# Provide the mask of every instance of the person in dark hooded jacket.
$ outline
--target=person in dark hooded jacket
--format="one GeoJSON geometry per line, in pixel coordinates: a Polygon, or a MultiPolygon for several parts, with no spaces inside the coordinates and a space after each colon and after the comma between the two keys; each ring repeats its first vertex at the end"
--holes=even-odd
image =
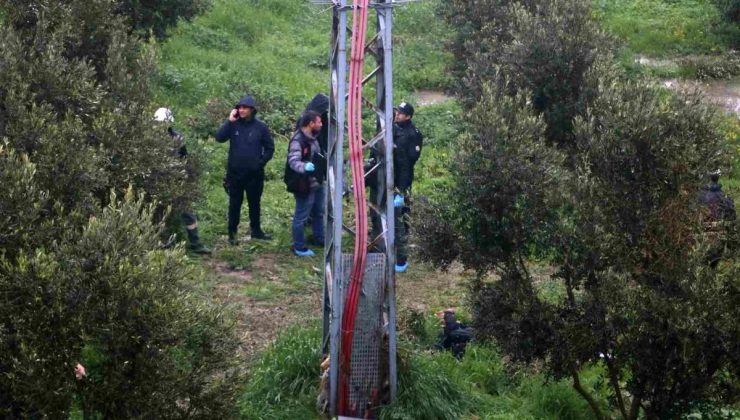
{"type": "Polygon", "coordinates": [[[221,142],[230,141],[225,184],[229,197],[229,215],[228,226],[229,242],[233,245],[237,244],[237,230],[240,220],[241,208],[245,193],[247,197],[252,238],[267,240],[272,238],[261,229],[260,216],[260,203],[264,185],[264,166],[272,159],[274,152],[274,141],[266,124],[256,118],[257,108],[255,100],[252,96],[245,96],[240,100],[216,134],[216,141],[221,142]]]}
{"type": "MultiPolygon", "coordinates": [[[[312,111],[317,113],[321,116],[322,124],[321,132],[316,137],[319,142],[319,145],[322,151],[326,151],[328,143],[328,132],[329,126],[328,122],[329,102],[329,97],[322,93],[317,93],[306,107],[305,111],[312,111]]],[[[296,130],[300,130],[300,117],[296,123],[296,130]]]]}
{"type": "Polygon", "coordinates": [[[703,188],[698,198],[699,204],[704,207],[704,235],[710,246],[708,257],[709,265],[714,268],[718,265],[728,245],[729,234],[736,219],[736,213],[734,201],[722,191],[722,187],[719,183],[719,171],[710,174],[710,183],[703,188]]]}

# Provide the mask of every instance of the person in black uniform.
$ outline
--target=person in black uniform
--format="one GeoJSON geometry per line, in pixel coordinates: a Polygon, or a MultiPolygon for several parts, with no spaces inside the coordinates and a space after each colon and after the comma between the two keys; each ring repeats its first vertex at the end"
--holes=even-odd
{"type": "Polygon", "coordinates": [[[395,229],[396,235],[396,260],[395,271],[400,273],[408,270],[408,242],[409,228],[408,217],[410,213],[411,200],[409,199],[414,178],[414,167],[421,154],[423,139],[421,132],[416,128],[412,121],[414,114],[414,109],[412,105],[402,101],[396,109],[395,120],[393,131],[394,149],[393,153],[395,194],[393,200],[396,215],[395,229]]]}
{"type": "Polygon", "coordinates": [[[257,239],[268,240],[272,238],[262,230],[260,219],[261,214],[260,203],[264,187],[264,167],[272,159],[274,152],[274,142],[267,125],[255,117],[258,110],[253,96],[245,96],[240,100],[216,134],[216,141],[221,142],[230,141],[225,186],[229,195],[229,215],[228,226],[229,242],[233,245],[237,244],[237,230],[240,220],[240,214],[245,192],[248,200],[251,237],[257,239]]]}
{"type": "Polygon", "coordinates": [[[736,212],[734,202],[731,197],[727,196],[719,183],[720,174],[718,170],[709,175],[710,183],[703,187],[698,199],[699,203],[704,207],[704,235],[710,245],[708,258],[708,262],[711,267],[716,268],[725,252],[725,249],[728,245],[729,233],[731,232],[733,223],[736,219],[736,212]]]}
{"type": "MultiPolygon", "coordinates": [[[[156,110],[154,117],[155,121],[163,123],[167,125],[167,132],[173,142],[173,151],[179,158],[183,159],[187,158],[188,154],[184,139],[185,138],[170,125],[175,122],[173,114],[170,109],[162,107],[156,110]]],[[[180,214],[181,219],[185,226],[189,242],[188,248],[194,252],[200,254],[210,254],[211,250],[202,244],[200,241],[198,230],[198,222],[195,213],[191,210],[182,210],[180,214]]]]}

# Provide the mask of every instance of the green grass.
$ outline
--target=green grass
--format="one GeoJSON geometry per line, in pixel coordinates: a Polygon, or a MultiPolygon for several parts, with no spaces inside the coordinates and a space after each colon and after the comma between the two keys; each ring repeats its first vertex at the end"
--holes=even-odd
{"type": "MultiPolygon", "coordinates": [[[[329,37],[331,30],[331,12],[302,0],[262,0],[258,1],[216,0],[210,12],[187,23],[181,23],[172,33],[171,37],[158,47],[161,73],[157,95],[161,102],[174,108],[177,115],[192,117],[209,99],[229,96],[234,86],[256,87],[263,91],[280,91],[290,101],[303,107],[315,93],[328,90],[329,37]]],[[[397,7],[395,14],[395,38],[398,42],[394,47],[397,100],[418,89],[444,88],[449,81],[444,68],[452,57],[442,49],[447,27],[432,14],[439,0],[435,0],[397,7]]]]}
{"type": "MultiPolygon", "coordinates": [[[[399,395],[396,403],[381,409],[379,419],[445,419],[589,419],[593,417],[589,408],[567,381],[552,380],[531,369],[513,368],[492,345],[470,345],[464,358],[459,362],[451,354],[416,350],[414,342],[402,341],[400,345],[399,382],[399,395]]],[[[320,418],[314,406],[319,387],[320,341],[319,325],[302,329],[294,328],[283,333],[255,364],[240,404],[242,417],[250,419],[320,418]]],[[[607,395],[600,366],[583,369],[582,376],[584,386],[603,395],[607,395]]],[[[597,399],[606,410],[606,399],[597,399]]]]}
{"type": "MultiPolygon", "coordinates": [[[[258,1],[216,0],[210,12],[176,28],[169,39],[158,46],[160,73],[156,94],[159,104],[174,109],[177,127],[187,136],[188,146],[203,162],[202,198],[197,206],[201,235],[205,243],[215,246],[215,258],[224,261],[232,268],[248,268],[256,255],[263,253],[288,253],[291,245],[289,226],[293,210],[293,198],[285,189],[282,179],[289,130],[298,113],[317,92],[326,92],[328,87],[329,38],[331,27],[331,12],[302,0],[262,0],[258,1]],[[277,134],[275,158],[266,166],[267,178],[262,203],[263,228],[273,234],[274,240],[267,243],[246,240],[248,222],[245,201],[240,232],[242,245],[236,248],[226,246],[227,196],[221,187],[228,145],[214,143],[211,137],[235,99],[246,93],[255,94],[265,111],[259,114],[277,134]]],[[[420,89],[440,89],[448,83],[445,65],[451,58],[442,45],[448,28],[432,14],[439,0],[399,6],[394,13],[395,37],[395,85],[397,102],[414,98],[410,93],[420,89]]],[[[418,112],[428,143],[448,143],[453,140],[456,131],[449,128],[460,110],[454,104],[430,109],[426,117],[424,111],[418,112]],[[443,112],[441,120],[435,122],[433,116],[438,109],[443,112]]],[[[436,187],[443,183],[444,168],[434,168],[439,159],[428,159],[431,172],[420,170],[418,174],[430,173],[436,187]]],[[[249,292],[259,295],[259,290],[249,292]]]]}
{"type": "Polygon", "coordinates": [[[320,349],[321,345],[320,330],[319,325],[309,328],[293,328],[285,331],[254,365],[244,394],[240,404],[241,417],[247,419],[306,419],[319,418],[315,408],[315,397],[318,393],[321,357],[320,349]]]}
{"type": "Polygon", "coordinates": [[[596,9],[603,21],[605,29],[615,34],[629,45],[630,49],[636,53],[656,57],[667,57],[691,54],[714,54],[726,51],[731,44],[733,38],[738,36],[740,29],[724,22],[718,9],[711,1],[703,0],[595,0],[596,9]]]}
{"type": "MultiPolygon", "coordinates": [[[[294,203],[281,180],[288,140],[284,135],[297,114],[316,92],[327,92],[330,13],[303,0],[216,0],[210,13],[180,25],[165,42],[158,46],[161,72],[157,90],[159,104],[174,109],[178,128],[185,132],[190,150],[205,162],[202,183],[203,196],[197,207],[203,241],[214,248],[214,259],[232,269],[251,272],[253,278],[235,291],[256,301],[281,303],[288,296],[321,287],[317,271],[322,257],[299,259],[290,254],[290,224],[294,203]],[[262,205],[263,228],[275,237],[271,242],[246,241],[248,221],[244,208],[239,247],[226,244],[227,197],[221,185],[228,144],[216,144],[209,135],[227,112],[230,101],[246,93],[255,93],[267,110],[260,115],[277,131],[275,157],[268,165],[262,205]],[[270,274],[256,265],[270,257],[270,274]]],[[[510,419],[591,419],[590,409],[567,382],[550,380],[537,371],[511,366],[492,345],[472,345],[462,363],[445,353],[429,352],[439,332],[436,317],[398,309],[410,334],[405,336],[399,402],[382,413],[384,418],[413,419],[423,412],[429,418],[510,419]]],[[[600,10],[606,26],[628,42],[632,50],[625,53],[624,62],[632,61],[634,53],[662,57],[723,52],[726,48],[725,34],[708,31],[719,15],[708,2],[681,0],[599,0],[600,10]]],[[[240,402],[241,416],[254,419],[318,418],[314,405],[318,389],[320,336],[318,324],[311,327],[286,330],[250,369],[250,378],[240,402]]],[[[395,17],[395,99],[416,101],[412,93],[422,89],[443,89],[450,83],[445,67],[452,57],[442,49],[449,29],[433,12],[442,0],[429,0],[398,7],[395,17]]],[[[425,135],[425,150],[416,170],[415,195],[436,199],[452,186],[448,170],[456,137],[466,128],[460,125],[463,110],[454,102],[418,108],[415,121],[425,135]]],[[[452,302],[465,303],[464,289],[441,290],[428,305],[441,308],[452,302]]],[[[598,365],[585,369],[583,382],[602,396],[607,395],[598,365]]],[[[403,281],[423,283],[433,267],[415,263],[403,281]]],[[[740,198],[740,164],[736,159],[734,175],[723,181],[728,190],[740,198]]],[[[740,152],[737,124],[728,123],[726,130],[733,148],[740,152]]],[[[540,292],[557,300],[563,291],[550,283],[542,285],[540,292]]],[[[467,315],[462,307],[461,319],[467,315]]]]}
{"type": "Polygon", "coordinates": [[[318,29],[329,25],[329,16],[310,6],[308,2],[279,0],[254,1],[216,0],[210,12],[189,23],[181,24],[160,48],[161,76],[160,97],[175,107],[177,113],[189,115],[209,99],[226,95],[231,87],[238,83],[266,88],[286,88],[291,99],[309,98],[319,91],[326,90],[328,80],[320,67],[328,58],[327,33],[318,29]]]}

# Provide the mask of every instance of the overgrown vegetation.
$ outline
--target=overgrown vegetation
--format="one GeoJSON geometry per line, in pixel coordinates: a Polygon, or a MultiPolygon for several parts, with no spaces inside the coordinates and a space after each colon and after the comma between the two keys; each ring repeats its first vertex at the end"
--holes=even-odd
{"type": "MultiPolygon", "coordinates": [[[[160,128],[150,127],[151,105],[172,107],[193,155],[204,160],[199,218],[206,242],[216,245],[213,264],[248,272],[266,258],[287,256],[292,203],[280,178],[288,134],[299,111],[316,92],[327,90],[329,12],[302,0],[216,1],[208,14],[193,18],[211,2],[196,0],[171,2],[0,2],[0,185],[0,355],[0,417],[314,418],[321,341],[316,328],[290,328],[252,366],[244,392],[231,315],[213,306],[198,286],[219,276],[215,271],[205,278],[180,249],[159,250],[160,222],[166,208],[190,207],[199,186],[183,174],[197,172],[197,162],[175,160],[160,128]],[[268,167],[263,222],[276,238],[270,243],[224,246],[226,197],[220,185],[226,148],[207,142],[233,104],[245,92],[258,96],[261,115],[278,135],[277,155],[268,167]],[[76,380],[73,369],[78,362],[87,367],[87,379],[76,380]],[[138,42],[151,34],[160,41],[151,48],[138,42]],[[161,64],[155,76],[155,52],[161,64]]],[[[438,331],[436,319],[420,315],[405,320],[399,403],[382,410],[382,418],[591,419],[594,408],[612,417],[637,394],[649,415],[671,405],[660,399],[659,384],[689,402],[666,408],[668,415],[733,416],[729,403],[738,397],[737,358],[726,350],[736,335],[737,267],[727,262],[715,273],[701,265],[701,246],[682,253],[661,237],[687,241],[694,227],[682,208],[706,167],[717,160],[718,138],[740,139],[736,121],[719,121],[693,96],[674,98],[666,91],[624,81],[602,53],[613,45],[579,2],[502,1],[444,2],[450,22],[439,19],[440,0],[402,5],[395,14],[396,103],[419,89],[456,88],[465,95],[463,108],[454,101],[417,110],[415,121],[425,134],[425,153],[417,168],[415,213],[428,208],[436,217],[414,217],[414,228],[438,264],[449,265],[465,251],[467,265],[486,275],[489,263],[506,261],[504,276],[476,282],[473,290],[439,290],[432,306],[480,294],[472,308],[483,337],[499,336],[500,342],[471,345],[463,361],[428,350],[438,331]],[[440,49],[453,27],[459,42],[450,54],[440,49]],[[591,404],[571,387],[574,372],[591,404]],[[515,364],[512,357],[540,362],[530,366],[515,364]],[[455,207],[472,196],[475,206],[455,207]],[[621,229],[642,219],[634,232],[621,229]],[[444,68],[458,63],[456,75],[444,68]],[[639,382],[646,376],[664,382],[639,382]]],[[[639,28],[623,35],[635,53],[661,55],[720,53],[722,57],[683,57],[679,71],[690,76],[723,77],[734,72],[723,56],[738,28],[719,21],[720,10],[732,20],[733,0],[716,0],[723,8],[687,0],[649,2],[620,0],[596,5],[606,28],[639,28]]],[[[314,262],[286,260],[238,285],[237,294],[284,307],[293,295],[319,289],[314,262]]],[[[403,280],[423,283],[432,268],[416,263],[403,280]]],[[[740,183],[732,178],[725,183],[736,194],[740,183]]]]}
{"type": "Polygon", "coordinates": [[[178,417],[230,417],[239,381],[232,324],[226,312],[192,289],[201,276],[179,249],[161,250],[161,222],[168,208],[179,209],[188,205],[197,190],[197,179],[185,175],[192,167],[174,156],[170,139],[161,127],[153,127],[149,111],[154,63],[151,51],[135,37],[107,1],[86,2],[0,3],[7,19],[0,27],[0,176],[4,190],[0,200],[0,367],[0,416],[8,418],[63,418],[78,412],[85,418],[178,417]],[[87,377],[74,377],[77,362],[87,368],[87,377]]]}
{"type": "MultiPolygon", "coordinates": [[[[497,419],[590,419],[591,415],[588,407],[566,383],[550,380],[533,370],[519,370],[507,365],[501,355],[492,346],[471,346],[463,360],[459,361],[447,353],[431,353],[420,340],[402,342],[399,370],[399,398],[397,403],[382,409],[379,418],[396,420],[474,418],[497,419]]],[[[319,386],[320,340],[319,328],[315,326],[308,329],[291,329],[283,333],[255,364],[241,404],[241,416],[252,419],[320,418],[315,408],[317,391],[319,386]]],[[[585,372],[587,387],[598,387],[598,368],[585,372]]]]}
{"type": "Polygon", "coordinates": [[[297,418],[306,419],[319,417],[315,407],[319,386],[321,355],[321,337],[320,330],[314,326],[310,328],[292,328],[280,334],[276,341],[253,366],[247,386],[247,390],[241,401],[241,414],[244,419],[274,419],[297,418]]]}
{"type": "MultiPolygon", "coordinates": [[[[493,24],[465,27],[454,48],[464,60],[459,69],[471,69],[476,78],[465,78],[460,89],[471,105],[466,114],[471,131],[461,139],[460,150],[452,162],[454,185],[444,206],[431,205],[423,219],[431,221],[422,227],[423,256],[444,267],[456,259],[477,272],[479,280],[473,295],[474,324],[481,337],[494,339],[513,360],[542,363],[555,378],[568,378],[599,419],[612,416],[582,384],[582,367],[604,363],[603,380],[609,384],[613,410],[624,418],[679,416],[692,402],[712,399],[730,405],[738,400],[716,392],[717,387],[734,386],[724,373],[738,370],[732,342],[738,332],[730,320],[739,316],[733,306],[738,268],[736,247],[725,250],[725,263],[715,271],[706,263],[711,247],[703,235],[696,195],[709,170],[729,164],[718,113],[694,94],[669,94],[649,82],[629,81],[613,64],[609,45],[591,17],[590,1],[562,0],[548,2],[488,3],[450,2],[453,22],[463,15],[487,16],[493,24]],[[542,261],[553,266],[553,273],[544,279],[531,276],[531,262],[542,261]],[[559,284],[565,293],[553,299],[537,293],[543,283],[559,284]]],[[[734,223],[728,224],[722,238],[732,247],[737,242],[734,223]]]]}
{"type": "Polygon", "coordinates": [[[735,0],[697,1],[693,0],[668,1],[621,0],[594,2],[597,14],[605,29],[615,34],[624,44],[620,57],[623,66],[631,72],[671,78],[676,77],[710,79],[740,76],[736,54],[732,52],[740,46],[740,28],[737,24],[737,11],[740,4],[735,0]]]}
{"type": "Polygon", "coordinates": [[[617,0],[615,1],[595,1],[596,9],[602,18],[605,28],[625,41],[633,51],[655,57],[692,54],[714,54],[736,46],[740,31],[736,25],[723,17],[723,11],[715,4],[724,1],[681,0],[677,1],[663,0],[617,0]]]}

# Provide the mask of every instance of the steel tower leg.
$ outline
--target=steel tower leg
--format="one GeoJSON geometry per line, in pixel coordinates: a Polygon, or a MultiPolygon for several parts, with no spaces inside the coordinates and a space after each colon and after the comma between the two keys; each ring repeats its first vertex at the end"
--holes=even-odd
{"type": "Polygon", "coordinates": [[[331,299],[324,303],[324,324],[329,326],[329,331],[325,328],[324,334],[329,333],[330,363],[329,380],[330,415],[335,416],[337,412],[340,342],[340,331],[343,307],[344,285],[342,267],[342,222],[343,218],[342,201],[344,186],[344,142],[346,110],[347,74],[347,0],[340,0],[333,11],[332,29],[329,128],[327,158],[327,186],[325,219],[325,269],[324,280],[325,286],[330,292],[324,294],[324,299],[331,299]]]}
{"type": "MultiPolygon", "coordinates": [[[[375,317],[377,328],[370,330],[360,324],[354,328],[358,333],[353,341],[353,373],[361,370],[355,364],[355,352],[367,354],[360,342],[379,330],[381,336],[366,345],[381,347],[383,332],[388,334],[388,355],[380,351],[379,357],[387,356],[388,360],[381,360],[377,371],[371,376],[387,379],[390,390],[390,402],[395,401],[397,394],[395,276],[395,211],[392,200],[394,188],[393,177],[393,119],[392,0],[377,0],[370,5],[377,11],[376,40],[367,44],[368,52],[375,57],[377,66],[362,82],[365,86],[374,79],[376,93],[374,102],[366,100],[364,104],[375,111],[377,131],[371,139],[363,142],[366,155],[372,151],[378,162],[371,170],[377,179],[375,202],[368,202],[367,214],[377,213],[380,227],[378,234],[368,237],[369,249],[382,249],[382,254],[368,255],[368,261],[376,261],[366,269],[365,279],[370,280],[362,290],[364,302],[380,302],[376,307],[365,306],[359,310],[366,321],[375,317]],[[369,295],[381,297],[376,299],[369,295]]],[[[355,213],[344,214],[342,205],[345,188],[345,133],[347,125],[348,25],[352,6],[348,0],[333,0],[333,12],[330,61],[331,69],[329,127],[327,166],[326,222],[324,264],[324,354],[328,350],[330,358],[329,385],[330,416],[337,416],[339,392],[342,314],[351,264],[348,259],[351,249],[345,250],[342,244],[342,231],[354,232],[342,223],[348,217],[353,217],[355,213]]],[[[383,383],[378,383],[376,392],[380,393],[383,383]]],[[[352,392],[360,392],[356,387],[352,392]]]]}
{"type": "Polygon", "coordinates": [[[395,401],[397,393],[396,338],[396,311],[395,278],[395,210],[392,200],[394,190],[393,161],[393,91],[392,20],[393,16],[391,0],[380,0],[377,8],[378,60],[378,67],[382,69],[377,75],[377,109],[383,112],[383,121],[381,125],[384,136],[384,145],[385,171],[384,176],[386,225],[385,236],[386,270],[386,300],[389,350],[388,355],[388,378],[391,395],[391,402],[395,401]]]}

